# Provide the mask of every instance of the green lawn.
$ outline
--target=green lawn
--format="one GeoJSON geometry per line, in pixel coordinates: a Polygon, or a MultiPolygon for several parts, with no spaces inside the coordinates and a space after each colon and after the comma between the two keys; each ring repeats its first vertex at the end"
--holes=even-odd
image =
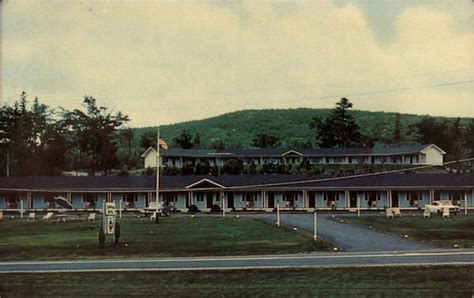
{"type": "Polygon", "coordinates": [[[474,247],[474,215],[459,215],[444,219],[439,216],[433,216],[432,218],[422,219],[421,214],[414,217],[402,214],[402,218],[387,219],[381,216],[343,217],[345,222],[359,224],[367,227],[371,225],[374,229],[396,233],[402,235],[407,235],[411,238],[417,239],[439,247],[452,247],[456,244],[462,247],[474,247]]]}
{"type": "Polygon", "coordinates": [[[330,246],[326,243],[314,242],[309,235],[299,231],[296,232],[287,228],[278,228],[265,222],[251,219],[237,218],[201,217],[174,216],[166,218],[161,218],[160,224],[155,224],[146,219],[129,218],[121,220],[122,231],[121,244],[107,243],[106,248],[99,248],[98,241],[98,230],[100,221],[90,223],[83,221],[61,223],[40,221],[30,222],[17,220],[0,222],[0,260],[65,259],[74,259],[116,257],[194,256],[217,255],[240,255],[308,252],[320,250],[325,250],[330,246]]]}
{"type": "Polygon", "coordinates": [[[237,297],[256,296],[265,297],[269,296],[290,297],[334,296],[385,297],[472,297],[474,281],[474,266],[453,266],[449,267],[406,267],[338,269],[289,269],[218,271],[131,272],[19,274],[0,275],[0,296],[120,296],[129,295],[187,297],[237,297]]]}

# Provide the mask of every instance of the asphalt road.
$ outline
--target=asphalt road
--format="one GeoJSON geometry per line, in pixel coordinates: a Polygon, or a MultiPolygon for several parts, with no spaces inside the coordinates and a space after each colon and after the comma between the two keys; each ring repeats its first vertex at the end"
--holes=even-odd
{"type": "MultiPolygon", "coordinates": [[[[433,248],[426,244],[417,241],[404,238],[397,235],[376,231],[363,227],[339,222],[329,219],[330,214],[318,214],[318,235],[334,244],[343,250],[349,252],[404,251],[425,250],[433,248]]],[[[313,213],[281,213],[281,224],[290,227],[295,227],[313,232],[313,213]]],[[[276,221],[276,217],[275,213],[270,214],[257,213],[253,214],[243,214],[240,216],[245,216],[262,219],[274,222],[276,221]]]]}
{"type": "Polygon", "coordinates": [[[36,273],[59,272],[95,272],[118,271],[164,271],[187,270],[220,270],[243,269],[288,268],[331,268],[342,267],[381,266],[452,265],[474,265],[474,250],[465,250],[461,251],[427,251],[396,253],[327,253],[296,255],[237,256],[231,257],[167,258],[155,259],[133,259],[86,261],[45,261],[23,262],[0,262],[0,273],[36,273]]]}

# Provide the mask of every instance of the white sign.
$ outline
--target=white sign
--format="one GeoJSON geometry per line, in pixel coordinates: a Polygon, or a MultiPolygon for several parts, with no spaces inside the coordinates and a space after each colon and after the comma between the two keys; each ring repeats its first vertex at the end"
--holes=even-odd
{"type": "Polygon", "coordinates": [[[105,203],[105,215],[109,216],[110,215],[115,215],[115,203],[105,203]]]}
{"type": "Polygon", "coordinates": [[[106,219],[106,234],[113,235],[115,230],[115,216],[107,216],[106,219]]]}

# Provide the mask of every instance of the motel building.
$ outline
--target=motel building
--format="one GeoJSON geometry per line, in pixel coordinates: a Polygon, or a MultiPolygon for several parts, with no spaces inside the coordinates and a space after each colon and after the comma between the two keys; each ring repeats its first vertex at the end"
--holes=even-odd
{"type": "MultiPolygon", "coordinates": [[[[303,211],[324,210],[338,210],[353,211],[359,208],[363,210],[383,210],[390,207],[397,207],[403,210],[416,210],[437,200],[449,200],[466,210],[474,208],[474,173],[456,174],[381,174],[357,177],[279,175],[233,176],[229,175],[215,176],[160,176],[159,202],[170,205],[185,213],[190,205],[195,205],[203,212],[210,211],[213,205],[225,206],[226,211],[272,211],[278,206],[283,210],[299,210],[303,211]]],[[[72,206],[72,210],[93,212],[101,210],[104,202],[114,202],[117,207],[121,206],[123,210],[136,212],[151,207],[151,203],[156,201],[156,181],[154,176],[140,176],[132,177],[112,176],[62,177],[10,177],[0,178],[0,211],[19,211],[22,205],[26,211],[58,211],[62,208],[56,204],[54,198],[60,196],[66,199],[72,206]]]]}
{"type": "MultiPolygon", "coordinates": [[[[241,160],[244,165],[262,165],[266,164],[281,165],[299,165],[305,161],[312,165],[325,165],[329,164],[350,165],[443,165],[443,156],[447,153],[433,143],[428,145],[422,145],[399,147],[348,148],[326,148],[292,149],[269,148],[261,149],[224,149],[220,150],[210,149],[176,149],[178,148],[160,149],[160,167],[170,167],[181,168],[185,165],[195,166],[200,163],[207,163],[211,166],[223,166],[228,160],[235,159],[241,160]]],[[[141,156],[144,160],[144,168],[156,168],[156,149],[150,146],[141,156]]]]}

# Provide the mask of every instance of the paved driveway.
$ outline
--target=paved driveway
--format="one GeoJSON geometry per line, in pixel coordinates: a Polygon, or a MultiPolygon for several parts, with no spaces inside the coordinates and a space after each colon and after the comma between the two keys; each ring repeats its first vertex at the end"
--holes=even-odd
{"type": "MultiPolygon", "coordinates": [[[[366,228],[360,226],[337,222],[329,219],[330,215],[324,214],[318,214],[318,235],[327,240],[333,243],[345,251],[352,252],[394,251],[407,251],[432,249],[429,245],[412,240],[403,238],[397,235],[390,234],[376,231],[366,228]]],[[[313,232],[313,213],[307,213],[299,214],[281,213],[281,224],[292,227],[296,227],[313,232]]],[[[274,213],[272,214],[246,214],[242,216],[264,219],[272,222],[276,221],[276,217],[274,213]]]]}

